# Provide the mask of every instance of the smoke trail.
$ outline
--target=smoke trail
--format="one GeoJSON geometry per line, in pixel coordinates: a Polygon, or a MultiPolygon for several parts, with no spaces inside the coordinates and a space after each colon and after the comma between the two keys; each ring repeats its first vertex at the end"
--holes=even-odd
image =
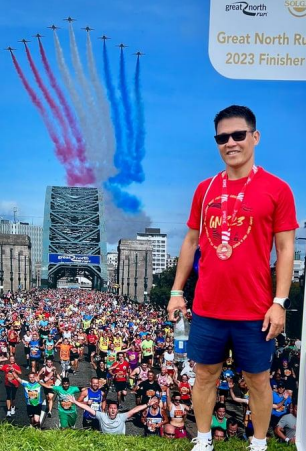
{"type": "MultiPolygon", "coordinates": [[[[92,123],[86,112],[83,107],[83,104],[74,86],[74,82],[69,72],[57,34],[54,31],[54,38],[57,60],[60,71],[64,82],[69,93],[70,93],[71,99],[77,113],[85,139],[86,149],[90,155],[90,149],[95,146],[93,137],[94,135],[94,131],[92,123]]],[[[86,157],[83,148],[78,148],[78,157],[81,162],[86,162],[86,157]]]]}
{"type": "Polygon", "coordinates": [[[101,149],[105,148],[105,138],[103,132],[103,122],[97,110],[96,105],[86,78],[83,69],[78,50],[72,25],[70,23],[69,28],[70,44],[73,66],[79,83],[82,89],[88,109],[92,117],[92,123],[94,124],[93,131],[93,146],[87,149],[88,155],[91,161],[97,164],[94,166],[95,174],[99,181],[103,181],[106,180],[108,175],[104,167],[99,165],[101,158],[97,159],[101,154],[101,149]]]}
{"type": "Polygon", "coordinates": [[[145,136],[144,117],[143,104],[141,92],[140,87],[140,57],[138,56],[137,58],[135,74],[135,84],[134,82],[135,90],[135,102],[136,122],[135,145],[135,161],[134,172],[138,177],[137,182],[144,182],[145,177],[141,163],[145,155],[145,136]]]}
{"type": "Polygon", "coordinates": [[[132,119],[133,113],[128,90],[127,85],[125,70],[125,66],[124,53],[121,47],[120,54],[120,66],[119,79],[120,81],[119,86],[121,94],[123,110],[127,136],[126,142],[127,152],[129,155],[133,153],[134,136],[133,123],[132,119]]]}
{"type": "Polygon", "coordinates": [[[82,170],[80,174],[77,173],[75,169],[71,164],[72,163],[66,161],[66,148],[61,142],[52,123],[49,118],[48,114],[39,98],[29,84],[24,75],[14,55],[11,54],[14,65],[17,72],[21,80],[33,103],[36,107],[41,115],[45,124],[49,134],[55,146],[55,152],[61,163],[65,165],[67,181],[70,185],[74,186],[77,184],[85,185],[92,184],[90,171],[84,174],[82,170]]]}
{"type": "MultiPolygon", "coordinates": [[[[112,81],[112,77],[108,57],[106,45],[105,40],[103,43],[103,53],[104,75],[106,88],[111,107],[113,125],[114,127],[116,142],[116,150],[114,158],[114,162],[116,167],[120,170],[124,165],[124,158],[123,154],[124,150],[123,136],[122,127],[120,119],[120,112],[118,99],[117,99],[114,86],[112,81]]],[[[119,178],[119,174],[115,177],[119,178]]]]}
{"type": "MultiPolygon", "coordinates": [[[[52,87],[56,93],[58,97],[63,109],[67,119],[77,143],[76,155],[80,163],[86,163],[86,164],[82,165],[82,168],[79,167],[78,169],[84,179],[84,183],[87,185],[95,182],[95,178],[92,170],[86,161],[85,150],[85,144],[81,133],[76,122],[74,115],[69,105],[66,100],[62,91],[56,80],[49,63],[47,57],[40,39],[38,39],[39,43],[40,52],[43,64],[52,87]]],[[[80,182],[76,183],[80,185],[80,182]]]]}
{"type": "Polygon", "coordinates": [[[62,157],[63,147],[51,122],[49,119],[47,112],[44,107],[40,100],[36,94],[30,86],[23,73],[13,53],[11,53],[12,59],[16,70],[21,80],[33,103],[39,111],[43,119],[50,136],[52,140],[56,147],[56,153],[62,163],[65,163],[62,157]]]}
{"type": "Polygon", "coordinates": [[[150,226],[151,220],[144,212],[136,213],[127,213],[118,208],[114,203],[109,192],[104,191],[104,207],[106,222],[107,238],[107,242],[111,244],[114,243],[118,243],[118,240],[122,238],[131,239],[135,239],[136,233],[145,228],[150,226]]]}
{"type": "Polygon", "coordinates": [[[26,44],[25,43],[25,48],[28,60],[36,81],[52,111],[54,115],[58,121],[63,132],[64,140],[66,147],[66,153],[62,156],[65,164],[73,157],[73,147],[69,137],[67,126],[63,117],[55,102],[54,102],[49,93],[40,76],[26,44]]]}
{"type": "MultiPolygon", "coordinates": [[[[110,176],[115,170],[113,164],[114,155],[115,149],[115,143],[113,129],[110,117],[110,113],[109,109],[103,88],[100,82],[98,75],[91,43],[90,35],[91,34],[87,33],[87,52],[88,66],[91,79],[98,101],[98,105],[104,124],[105,148],[103,149],[104,153],[104,165],[108,165],[105,169],[110,176]]],[[[102,156],[101,154],[97,156],[100,160],[102,156]]]]}

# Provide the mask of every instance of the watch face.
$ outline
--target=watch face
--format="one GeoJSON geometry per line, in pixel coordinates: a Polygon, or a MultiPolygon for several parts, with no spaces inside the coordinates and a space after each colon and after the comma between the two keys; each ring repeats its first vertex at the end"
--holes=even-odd
{"type": "Polygon", "coordinates": [[[287,298],[284,300],[284,304],[283,304],[285,309],[289,309],[291,305],[291,302],[289,298],[287,298]]]}

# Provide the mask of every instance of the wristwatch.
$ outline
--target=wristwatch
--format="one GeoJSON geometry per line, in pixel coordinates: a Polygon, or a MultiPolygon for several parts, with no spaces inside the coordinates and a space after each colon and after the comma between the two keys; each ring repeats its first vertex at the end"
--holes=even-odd
{"type": "Polygon", "coordinates": [[[289,298],[288,297],[284,298],[275,297],[273,300],[273,303],[276,304],[280,305],[282,308],[286,310],[290,308],[291,304],[291,302],[289,298]]]}

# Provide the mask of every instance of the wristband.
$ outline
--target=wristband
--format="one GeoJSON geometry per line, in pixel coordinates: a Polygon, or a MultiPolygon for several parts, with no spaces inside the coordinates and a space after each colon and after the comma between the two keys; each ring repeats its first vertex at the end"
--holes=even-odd
{"type": "Polygon", "coordinates": [[[287,443],[288,444],[290,440],[287,436],[285,439],[286,444],[287,443]]]}
{"type": "Polygon", "coordinates": [[[183,290],[171,290],[170,295],[171,293],[171,297],[182,297],[184,293],[183,290]]]}

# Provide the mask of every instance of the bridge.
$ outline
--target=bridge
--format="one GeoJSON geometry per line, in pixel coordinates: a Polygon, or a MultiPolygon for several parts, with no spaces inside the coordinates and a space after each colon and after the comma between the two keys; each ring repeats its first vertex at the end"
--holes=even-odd
{"type": "Polygon", "coordinates": [[[93,289],[102,290],[106,287],[107,277],[107,258],[102,191],[96,188],[48,186],[46,190],[43,233],[43,241],[42,276],[41,283],[42,287],[56,288],[59,280],[75,281],[78,276],[88,279],[91,283],[93,289]]]}

